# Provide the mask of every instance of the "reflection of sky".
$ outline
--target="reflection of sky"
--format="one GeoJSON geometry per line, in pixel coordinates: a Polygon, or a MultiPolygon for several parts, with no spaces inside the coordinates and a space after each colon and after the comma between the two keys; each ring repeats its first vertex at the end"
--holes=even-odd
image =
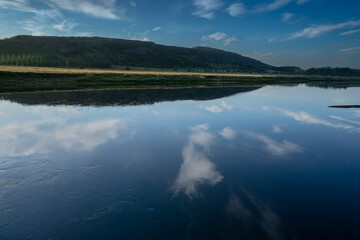
{"type": "MultiPolygon", "coordinates": [[[[245,230],[249,237],[281,239],[287,237],[285,228],[297,235],[299,229],[306,229],[299,220],[289,223],[284,219],[304,219],[324,233],[322,224],[332,224],[324,214],[330,208],[334,209],[334,220],[340,217],[335,213],[360,214],[358,210],[360,179],[358,159],[360,146],[360,115],[357,109],[333,109],[326,106],[337,104],[359,104],[360,88],[350,88],[346,90],[277,86],[271,86],[225,98],[206,101],[185,101],[157,103],[153,105],[120,107],[25,106],[0,100],[0,213],[0,235],[9,236],[15,232],[22,237],[33,231],[34,238],[43,231],[28,223],[35,221],[48,228],[48,232],[59,233],[57,226],[61,223],[64,229],[73,226],[69,231],[73,234],[77,233],[75,228],[80,224],[84,234],[99,230],[92,227],[100,221],[106,225],[116,222],[120,224],[113,228],[125,232],[124,237],[142,233],[151,235],[156,228],[160,232],[174,224],[174,237],[187,236],[184,232],[207,226],[207,239],[218,237],[218,230],[225,225],[234,229],[223,228],[223,234],[245,230]],[[215,218],[224,223],[221,227],[208,220],[215,218]],[[55,217],[50,221],[46,221],[49,211],[55,217]],[[27,208],[30,201],[32,208],[27,208]]],[[[115,231],[108,239],[113,239],[122,234],[115,231]]],[[[51,234],[43,239],[56,238],[51,234]]],[[[353,220],[349,217],[348,222],[350,227],[353,220]]]]}

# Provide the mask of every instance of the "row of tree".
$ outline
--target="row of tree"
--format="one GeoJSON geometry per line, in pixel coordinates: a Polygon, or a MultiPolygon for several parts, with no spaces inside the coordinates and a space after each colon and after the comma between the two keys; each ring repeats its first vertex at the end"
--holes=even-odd
{"type": "Polygon", "coordinates": [[[13,54],[2,54],[0,60],[0,65],[22,66],[47,66],[48,64],[47,59],[46,57],[42,55],[18,54],[17,55],[13,54]]]}

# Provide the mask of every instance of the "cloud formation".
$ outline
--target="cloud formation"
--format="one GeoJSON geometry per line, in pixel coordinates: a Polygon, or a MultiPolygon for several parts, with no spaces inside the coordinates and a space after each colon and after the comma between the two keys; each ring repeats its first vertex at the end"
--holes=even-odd
{"type": "Polygon", "coordinates": [[[227,34],[221,32],[218,32],[211,34],[207,36],[203,36],[202,39],[203,40],[205,41],[210,39],[218,41],[221,40],[225,39],[227,36],[227,34]]]}
{"type": "Polygon", "coordinates": [[[230,110],[229,111],[233,109],[233,106],[228,104],[224,101],[222,100],[219,104],[208,106],[200,106],[199,105],[200,109],[204,109],[210,112],[215,113],[220,113],[226,110],[230,110]]]}
{"type": "Polygon", "coordinates": [[[337,24],[319,25],[311,27],[306,28],[298,32],[293,33],[288,37],[281,39],[271,39],[270,42],[273,41],[285,41],[297,39],[302,38],[312,39],[334,31],[342,29],[348,27],[355,27],[360,25],[360,21],[349,21],[347,22],[339,23],[337,24]]]}
{"type": "MultiPolygon", "coordinates": [[[[309,113],[301,111],[299,112],[295,112],[284,109],[278,108],[272,108],[273,109],[278,111],[282,113],[285,116],[292,118],[297,121],[304,123],[310,124],[321,125],[329,127],[347,130],[352,131],[360,131],[360,128],[352,126],[353,125],[338,123],[334,123],[314,116],[309,113]]],[[[337,118],[332,117],[335,119],[337,118]]],[[[271,109],[271,108],[269,108],[267,109],[271,109]]]]}
{"type": "Polygon", "coordinates": [[[79,23],[76,23],[70,22],[66,20],[65,20],[58,24],[55,24],[53,27],[58,30],[61,31],[68,33],[71,33],[73,29],[74,28],[79,25],[77,24],[79,23]]]}
{"type": "Polygon", "coordinates": [[[214,185],[222,181],[223,177],[216,169],[215,165],[213,164],[207,156],[207,154],[210,150],[210,147],[213,143],[215,139],[214,135],[209,132],[209,126],[205,124],[190,128],[192,132],[188,139],[188,143],[184,147],[182,152],[183,158],[183,162],[180,168],[179,173],[172,187],[175,195],[180,192],[184,192],[190,199],[199,196],[199,192],[198,189],[200,185],[214,185]]]}
{"type": "Polygon", "coordinates": [[[67,124],[60,120],[50,120],[46,120],[22,123],[13,123],[0,127],[1,134],[0,137],[0,156],[15,156],[31,154],[41,154],[60,149],[68,151],[90,151],[111,139],[116,139],[118,130],[126,128],[125,122],[120,120],[110,119],[78,124],[67,124]]]}
{"type": "Polygon", "coordinates": [[[49,0],[44,2],[50,5],[52,5],[61,9],[70,11],[74,12],[83,13],[97,18],[114,19],[121,19],[121,16],[124,10],[118,9],[116,5],[116,0],[104,0],[100,1],[96,0],[49,0]]]}
{"type": "Polygon", "coordinates": [[[293,1],[291,0],[276,0],[270,3],[267,3],[261,4],[256,7],[255,6],[254,12],[268,12],[273,11],[279,9],[288,4],[293,1]]]}
{"type": "Polygon", "coordinates": [[[292,19],[295,15],[295,14],[288,12],[282,14],[283,18],[282,20],[283,22],[287,22],[292,19]]]}
{"type": "Polygon", "coordinates": [[[352,48],[348,48],[339,50],[339,52],[344,53],[351,53],[355,51],[360,50],[360,47],[354,47],[352,48]]]}
{"type": "Polygon", "coordinates": [[[231,140],[235,139],[237,132],[233,129],[229,127],[225,127],[220,133],[221,136],[227,140],[231,140]]]}
{"type": "Polygon", "coordinates": [[[227,10],[230,16],[235,17],[241,16],[242,15],[246,13],[246,9],[244,4],[242,3],[235,3],[231,5],[227,8],[227,10]]]}
{"type": "Polygon", "coordinates": [[[193,3],[196,8],[196,11],[192,14],[203,18],[209,19],[213,19],[215,16],[215,11],[221,8],[223,4],[220,0],[194,0],[193,3]]]}
{"type": "Polygon", "coordinates": [[[248,137],[249,136],[262,142],[265,144],[265,148],[271,155],[278,156],[286,156],[292,153],[302,153],[304,149],[300,146],[296,144],[286,140],[279,142],[267,136],[261,134],[253,133],[248,133],[248,137]]]}
{"type": "Polygon", "coordinates": [[[356,29],[358,30],[355,30],[344,32],[340,34],[341,36],[354,34],[360,32],[360,29],[356,29]]]}

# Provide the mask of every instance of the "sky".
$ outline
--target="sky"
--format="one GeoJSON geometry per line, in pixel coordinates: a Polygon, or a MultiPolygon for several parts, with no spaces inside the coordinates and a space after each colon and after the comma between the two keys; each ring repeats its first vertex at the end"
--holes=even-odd
{"type": "Polygon", "coordinates": [[[329,66],[334,67],[345,67],[360,68],[360,0],[246,0],[240,1],[226,0],[47,0],[0,0],[0,39],[17,35],[86,36],[97,36],[148,41],[166,45],[187,47],[204,46],[217,48],[237,53],[277,66],[298,66],[304,68],[329,66]]]}

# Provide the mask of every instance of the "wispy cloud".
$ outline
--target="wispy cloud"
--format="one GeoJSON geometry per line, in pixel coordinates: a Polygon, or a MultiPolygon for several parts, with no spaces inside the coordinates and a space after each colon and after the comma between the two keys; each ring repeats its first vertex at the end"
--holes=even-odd
{"type": "Polygon", "coordinates": [[[353,27],[358,26],[360,25],[360,21],[347,21],[349,22],[345,22],[336,24],[320,25],[306,28],[301,31],[290,34],[290,36],[282,39],[272,39],[268,41],[285,41],[297,39],[302,38],[306,38],[310,39],[318,37],[327,33],[331,32],[348,27],[353,27]]]}
{"type": "Polygon", "coordinates": [[[137,5],[135,1],[133,0],[129,0],[129,2],[132,7],[136,7],[137,5]]]}
{"type": "Polygon", "coordinates": [[[273,126],[273,132],[276,133],[282,133],[283,132],[281,128],[277,126],[273,126]]]}
{"type": "Polygon", "coordinates": [[[231,5],[227,8],[227,10],[230,16],[235,17],[241,16],[241,15],[245,14],[246,10],[245,5],[243,3],[239,2],[240,3],[235,3],[231,5]]]}
{"type": "Polygon", "coordinates": [[[31,6],[28,0],[0,0],[0,8],[10,9],[13,10],[25,12],[31,12],[35,13],[39,11],[32,7],[31,6]]]}
{"type": "Polygon", "coordinates": [[[329,127],[347,130],[352,131],[360,131],[360,128],[352,126],[353,125],[338,123],[334,123],[314,116],[309,113],[301,111],[299,112],[295,112],[284,109],[278,108],[265,108],[269,110],[273,109],[280,112],[285,116],[290,117],[297,121],[304,123],[310,124],[321,125],[329,127]]]}
{"type": "Polygon", "coordinates": [[[251,234],[249,236],[259,236],[259,231],[263,231],[264,236],[268,236],[269,239],[279,240],[283,239],[287,239],[288,231],[286,228],[279,215],[274,212],[270,207],[252,194],[247,191],[246,189],[242,188],[242,192],[241,197],[232,193],[230,194],[229,201],[226,206],[226,210],[228,214],[239,219],[246,226],[247,234],[251,234]]]}
{"type": "Polygon", "coordinates": [[[360,29],[356,29],[358,30],[354,30],[341,33],[340,35],[344,36],[345,35],[349,35],[354,34],[360,32],[360,29]]]}
{"type": "Polygon", "coordinates": [[[119,9],[116,5],[116,0],[104,0],[100,1],[96,0],[49,0],[44,2],[52,6],[57,7],[61,9],[75,12],[82,13],[98,18],[113,19],[121,19],[123,14],[125,10],[123,9],[119,9]]]}
{"type": "Polygon", "coordinates": [[[220,135],[227,140],[231,140],[235,139],[235,138],[237,134],[237,132],[233,129],[229,127],[225,127],[221,132],[220,130],[220,135]]]}
{"type": "Polygon", "coordinates": [[[236,36],[233,36],[228,38],[228,35],[225,33],[220,32],[216,32],[216,33],[211,34],[207,36],[203,36],[202,39],[204,41],[210,40],[219,41],[223,41],[224,46],[226,46],[230,44],[230,43],[238,40],[236,36]]]}
{"type": "Polygon", "coordinates": [[[190,198],[197,197],[199,196],[199,186],[205,184],[210,185],[214,185],[222,181],[223,177],[216,169],[215,165],[213,164],[207,156],[209,150],[215,139],[214,135],[209,132],[209,125],[203,124],[191,128],[192,133],[189,137],[188,142],[184,147],[182,152],[183,158],[183,162],[180,168],[178,176],[173,185],[173,189],[175,195],[182,191],[190,198]]]}
{"type": "Polygon", "coordinates": [[[40,154],[55,150],[78,151],[90,151],[111,139],[116,138],[119,130],[127,128],[125,122],[121,120],[110,119],[78,124],[67,124],[62,120],[44,119],[46,120],[23,123],[14,123],[0,127],[1,134],[0,139],[0,155],[5,156],[19,155],[36,154],[40,154]]]}
{"type": "Polygon", "coordinates": [[[249,136],[262,142],[265,144],[265,149],[271,154],[275,156],[284,156],[288,155],[292,153],[299,153],[303,152],[303,148],[300,146],[294,143],[287,140],[285,140],[281,142],[279,142],[265,135],[254,133],[248,133],[249,136]]]}
{"type": "Polygon", "coordinates": [[[356,121],[344,118],[338,116],[330,115],[330,117],[337,120],[346,122],[354,124],[360,124],[360,121],[356,121]]]}
{"type": "Polygon", "coordinates": [[[53,25],[54,28],[60,31],[62,31],[67,33],[71,33],[73,29],[74,28],[79,25],[78,24],[78,23],[69,22],[66,20],[64,20],[64,21],[58,24],[53,25]]]}
{"type": "Polygon", "coordinates": [[[301,5],[306,3],[310,1],[311,0],[297,0],[297,4],[301,5]]]}
{"type": "Polygon", "coordinates": [[[161,27],[157,27],[153,28],[153,31],[157,31],[161,30],[161,27]]]}
{"type": "Polygon", "coordinates": [[[295,15],[295,14],[288,12],[282,14],[283,19],[282,20],[283,22],[287,22],[292,19],[295,15]]]}
{"type": "Polygon", "coordinates": [[[215,17],[215,11],[220,9],[222,7],[223,3],[219,0],[194,0],[193,3],[196,8],[196,11],[192,14],[203,18],[210,19],[211,19],[215,17]]]}
{"type": "Polygon", "coordinates": [[[224,42],[224,46],[226,46],[233,42],[238,41],[238,38],[235,36],[231,36],[233,37],[228,38],[223,41],[224,42]]]}
{"type": "Polygon", "coordinates": [[[291,0],[276,0],[270,3],[267,3],[261,4],[255,7],[254,12],[268,12],[276,10],[281,8],[285,6],[291,2],[293,1],[291,0]]]}
{"type": "Polygon", "coordinates": [[[228,104],[224,101],[223,100],[218,104],[207,106],[200,106],[199,105],[200,109],[204,109],[210,112],[215,113],[220,113],[224,111],[225,110],[232,110],[233,106],[228,104]]]}
{"type": "Polygon", "coordinates": [[[207,41],[205,40],[210,40],[210,39],[218,41],[221,40],[225,39],[227,36],[227,34],[221,32],[218,32],[211,34],[207,36],[203,36],[202,39],[202,40],[207,41]]]}
{"type": "Polygon", "coordinates": [[[344,53],[351,53],[355,51],[360,50],[360,47],[354,47],[352,48],[348,48],[339,50],[339,52],[344,53]]]}

